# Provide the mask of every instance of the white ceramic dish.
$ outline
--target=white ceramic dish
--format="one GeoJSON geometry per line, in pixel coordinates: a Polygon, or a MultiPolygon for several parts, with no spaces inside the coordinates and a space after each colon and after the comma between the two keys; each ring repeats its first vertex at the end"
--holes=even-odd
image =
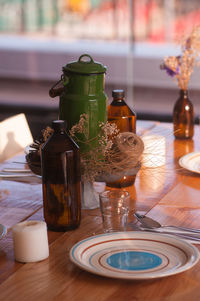
{"type": "Polygon", "coordinates": [[[4,237],[6,235],[7,231],[6,227],[4,225],[0,224],[0,239],[4,237]]]}
{"type": "Polygon", "coordinates": [[[198,173],[200,174],[200,152],[191,152],[193,153],[189,153],[183,156],[179,159],[179,165],[184,168],[188,170],[193,172],[198,173]]]}
{"type": "Polygon", "coordinates": [[[171,236],[154,233],[143,233],[135,231],[137,232],[120,232],[104,234],[90,237],[75,244],[70,251],[70,258],[72,262],[81,268],[89,272],[99,275],[107,277],[123,279],[132,279],[136,280],[160,278],[180,273],[193,267],[198,261],[200,257],[198,249],[193,245],[182,240],[171,236]]]}

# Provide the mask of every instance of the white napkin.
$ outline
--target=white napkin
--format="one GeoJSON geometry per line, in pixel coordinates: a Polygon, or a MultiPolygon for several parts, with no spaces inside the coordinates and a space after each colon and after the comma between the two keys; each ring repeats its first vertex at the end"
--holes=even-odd
{"type": "Polygon", "coordinates": [[[26,118],[24,114],[19,114],[14,116],[4,120],[4,121],[0,122],[0,162],[2,162],[12,157],[21,151],[23,151],[26,146],[32,143],[33,143],[33,138],[27,122],[26,118]]]}

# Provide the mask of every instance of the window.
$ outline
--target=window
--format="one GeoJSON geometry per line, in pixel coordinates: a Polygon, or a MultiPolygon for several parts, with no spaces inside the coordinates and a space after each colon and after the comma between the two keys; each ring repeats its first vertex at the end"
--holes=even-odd
{"type": "MultiPolygon", "coordinates": [[[[161,89],[176,89],[174,82],[165,75],[159,68],[160,63],[165,55],[178,54],[179,50],[174,43],[179,35],[185,32],[189,32],[200,20],[200,9],[199,0],[74,0],[0,0],[0,78],[14,78],[53,82],[59,79],[62,66],[72,60],[77,59],[83,53],[90,53],[97,60],[108,66],[106,80],[107,90],[117,87],[126,88],[128,101],[131,105],[133,99],[137,110],[151,112],[154,102],[156,110],[160,111],[155,100],[160,98],[152,93],[161,89]],[[150,106],[141,104],[146,96],[148,105],[149,92],[153,101],[150,106]]],[[[191,81],[191,88],[199,89],[198,71],[191,81]]],[[[170,112],[171,107],[165,107],[166,113],[170,112]]],[[[164,104],[171,106],[168,101],[164,104]]],[[[0,94],[0,102],[2,97],[0,94]]]]}

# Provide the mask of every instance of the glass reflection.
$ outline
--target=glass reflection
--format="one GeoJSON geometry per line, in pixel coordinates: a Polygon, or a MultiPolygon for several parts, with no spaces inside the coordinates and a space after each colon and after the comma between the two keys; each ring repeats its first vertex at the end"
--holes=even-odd
{"type": "Polygon", "coordinates": [[[140,187],[142,190],[143,191],[147,192],[151,191],[156,192],[160,192],[164,187],[166,176],[166,166],[160,166],[162,167],[150,168],[143,168],[141,172],[140,179],[140,187]]]}

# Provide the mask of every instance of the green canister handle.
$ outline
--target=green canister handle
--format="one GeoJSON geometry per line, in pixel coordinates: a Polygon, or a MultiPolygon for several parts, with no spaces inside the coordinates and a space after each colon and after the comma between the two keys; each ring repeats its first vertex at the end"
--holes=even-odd
{"type": "Polygon", "coordinates": [[[94,63],[94,62],[93,58],[89,55],[88,54],[84,54],[80,56],[78,61],[80,62],[87,63],[94,63]],[[90,61],[86,61],[82,60],[83,57],[87,57],[91,60],[90,61]]]}
{"type": "Polygon", "coordinates": [[[53,85],[49,91],[49,95],[51,98],[55,98],[56,96],[60,96],[63,92],[64,91],[64,87],[67,83],[66,77],[65,77],[62,75],[60,80],[53,85]]]}

